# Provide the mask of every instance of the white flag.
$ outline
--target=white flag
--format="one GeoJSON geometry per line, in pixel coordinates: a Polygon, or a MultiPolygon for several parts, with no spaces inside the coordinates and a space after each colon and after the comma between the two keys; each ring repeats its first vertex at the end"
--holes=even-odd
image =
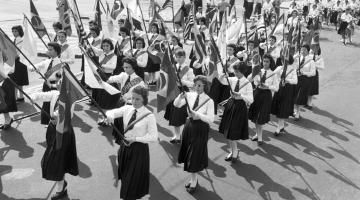
{"type": "Polygon", "coordinates": [[[24,32],[22,49],[21,49],[24,54],[32,61],[33,61],[36,59],[38,51],[37,50],[37,45],[36,41],[37,35],[29,23],[27,19],[24,18],[23,22],[24,32]]]}

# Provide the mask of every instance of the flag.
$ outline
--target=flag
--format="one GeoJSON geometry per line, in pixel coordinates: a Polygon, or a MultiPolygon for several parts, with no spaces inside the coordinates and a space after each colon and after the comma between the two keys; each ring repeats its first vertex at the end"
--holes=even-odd
{"type": "Polygon", "coordinates": [[[0,50],[2,51],[3,63],[5,63],[10,66],[15,66],[15,60],[18,56],[17,54],[17,50],[14,44],[10,41],[5,33],[1,30],[0,33],[0,50]]]}
{"type": "Polygon", "coordinates": [[[114,3],[110,13],[111,18],[114,20],[116,20],[118,16],[124,9],[125,8],[121,0],[114,0],[114,3]]]}
{"type": "Polygon", "coordinates": [[[174,24],[178,24],[181,27],[183,27],[184,23],[185,13],[185,8],[184,4],[185,5],[184,1],[182,1],[182,5],[181,6],[174,16],[173,18],[174,24]]]}
{"type": "Polygon", "coordinates": [[[228,44],[231,43],[236,43],[240,37],[241,35],[245,33],[244,21],[243,20],[241,16],[241,19],[238,20],[229,27],[226,31],[226,41],[228,44]]]}
{"type": "Polygon", "coordinates": [[[127,19],[130,24],[131,25],[130,30],[135,30],[135,29],[139,30],[143,30],[143,29],[141,21],[142,17],[141,16],[141,12],[140,7],[137,1],[138,0],[132,0],[128,5],[126,10],[127,12],[127,19]]]}
{"type": "Polygon", "coordinates": [[[230,11],[229,16],[229,20],[230,18],[228,25],[229,26],[236,22],[237,19],[236,8],[234,5],[230,11]]]}
{"type": "Polygon", "coordinates": [[[66,31],[67,36],[71,36],[72,32],[70,18],[70,10],[69,5],[67,0],[57,0],[57,9],[59,12],[59,20],[63,27],[63,30],[66,31]]]}
{"type": "Polygon", "coordinates": [[[110,16],[111,14],[110,7],[107,1],[106,3],[106,15],[105,19],[106,17],[107,28],[103,30],[104,32],[104,36],[107,38],[113,38],[114,34],[114,23],[112,17],[110,16]]]}
{"type": "Polygon", "coordinates": [[[22,52],[31,60],[35,60],[37,56],[38,51],[37,50],[37,44],[36,39],[37,37],[35,32],[29,23],[29,22],[24,16],[23,24],[24,30],[23,43],[22,48],[22,52]]]}
{"type": "Polygon", "coordinates": [[[95,13],[94,19],[100,30],[102,30],[101,15],[102,13],[100,9],[100,0],[96,0],[95,13]]]}
{"type": "Polygon", "coordinates": [[[194,49],[195,55],[197,59],[199,64],[203,64],[204,60],[207,55],[206,53],[205,38],[201,35],[196,23],[195,21],[195,24],[193,28],[193,30],[195,38],[194,49]]]}
{"type": "MultiPolygon", "coordinates": [[[[218,46],[215,41],[213,37],[211,35],[210,37],[210,41],[211,55],[211,59],[215,64],[215,65],[219,66],[219,69],[214,69],[218,71],[217,72],[221,70],[222,71],[224,71],[223,67],[222,69],[221,58],[219,56],[221,56],[221,53],[218,46]],[[220,52],[220,55],[219,54],[220,52]]],[[[226,52],[226,47],[225,50],[226,52]]],[[[223,55],[225,56],[226,54],[223,55]]],[[[224,58],[226,57],[222,57],[224,58]]]]}
{"type": "Polygon", "coordinates": [[[159,89],[157,95],[157,112],[159,112],[163,110],[165,110],[166,106],[169,102],[177,97],[179,93],[180,93],[176,83],[177,77],[174,66],[173,65],[173,56],[171,52],[170,47],[168,46],[165,52],[165,54],[162,62],[160,68],[160,74],[159,89]]]}
{"type": "MultiPolygon", "coordinates": [[[[0,49],[0,83],[5,80],[6,76],[7,78],[7,73],[5,72],[4,59],[4,54],[0,49]]],[[[1,88],[0,91],[0,96],[4,94],[1,93],[1,88]]],[[[1,99],[0,97],[0,105],[2,104],[1,99]]]]}
{"type": "Polygon", "coordinates": [[[195,21],[194,16],[195,18],[194,13],[194,4],[192,4],[191,8],[191,12],[190,12],[187,20],[185,26],[184,33],[184,37],[185,41],[186,39],[190,39],[192,28],[194,25],[195,21]]]}
{"type": "Polygon", "coordinates": [[[154,23],[156,23],[158,25],[159,29],[159,34],[165,36],[166,38],[166,33],[171,33],[169,34],[176,35],[174,34],[170,31],[170,30],[165,24],[164,20],[159,14],[157,11],[155,11],[152,19],[150,23],[149,24],[149,30],[151,29],[151,25],[154,23]]]}
{"type": "Polygon", "coordinates": [[[230,6],[229,10],[233,10],[231,9],[233,8],[235,4],[235,0],[230,0],[229,2],[230,6]]]}
{"type": "Polygon", "coordinates": [[[93,62],[90,58],[85,52],[84,54],[84,58],[85,62],[84,67],[85,79],[85,83],[91,87],[92,88],[104,89],[105,90],[110,94],[112,95],[120,93],[120,91],[115,88],[101,79],[101,78],[97,71],[97,68],[93,62]]]}
{"type": "Polygon", "coordinates": [[[81,99],[85,96],[87,96],[87,94],[81,86],[77,79],[75,77],[70,70],[67,64],[63,69],[62,79],[59,97],[58,106],[59,111],[58,118],[56,126],[56,149],[60,149],[62,145],[62,137],[64,133],[71,131],[72,127],[71,122],[72,118],[73,106],[76,101],[81,99]]]}
{"type": "Polygon", "coordinates": [[[173,0],[165,0],[164,4],[162,6],[159,11],[163,10],[167,8],[173,8],[173,0]]]}
{"type": "Polygon", "coordinates": [[[214,15],[212,18],[212,19],[209,25],[209,33],[210,35],[214,35],[214,33],[217,33],[218,22],[217,15],[214,15]]]}
{"type": "Polygon", "coordinates": [[[226,38],[226,15],[223,15],[222,23],[220,28],[219,33],[217,40],[217,47],[220,53],[220,55],[222,59],[226,59],[226,45],[227,47],[226,38]]]}
{"type": "Polygon", "coordinates": [[[86,40],[86,35],[87,35],[82,24],[81,19],[78,12],[77,13],[78,8],[77,7],[76,0],[72,0],[72,4],[71,11],[74,21],[78,36],[79,42],[79,43],[83,45],[86,40]]]}
{"type": "Polygon", "coordinates": [[[30,5],[31,19],[30,19],[32,24],[34,27],[36,32],[42,37],[47,34],[46,28],[45,27],[41,20],[39,15],[32,0],[30,0],[30,5]]]}

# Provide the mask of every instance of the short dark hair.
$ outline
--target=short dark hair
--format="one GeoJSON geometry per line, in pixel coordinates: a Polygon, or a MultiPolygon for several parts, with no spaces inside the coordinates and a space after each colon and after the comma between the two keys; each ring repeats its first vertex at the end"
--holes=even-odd
{"type": "Polygon", "coordinates": [[[52,26],[54,27],[52,28],[56,28],[62,30],[63,28],[62,24],[59,22],[54,22],[52,26]]]}
{"type": "Polygon", "coordinates": [[[148,89],[144,88],[146,87],[140,86],[136,86],[132,91],[132,92],[137,94],[141,96],[142,96],[143,100],[143,105],[147,105],[148,103],[148,97],[149,93],[148,89]]]}
{"type": "Polygon", "coordinates": [[[114,49],[114,45],[110,39],[108,38],[106,38],[102,40],[101,45],[101,49],[104,43],[106,43],[110,45],[110,50],[113,50],[114,49]]]}
{"type": "Polygon", "coordinates": [[[242,61],[237,63],[233,66],[234,71],[237,71],[243,74],[243,75],[245,74],[247,70],[247,66],[246,62],[242,61]]]}
{"type": "Polygon", "coordinates": [[[61,30],[59,31],[58,31],[57,35],[62,34],[66,35],[64,36],[67,37],[67,35],[66,31],[62,30],[61,30]]]}
{"type": "Polygon", "coordinates": [[[100,34],[100,28],[96,26],[94,26],[90,28],[90,31],[94,31],[98,37],[100,34]]]}
{"type": "Polygon", "coordinates": [[[13,26],[12,29],[12,30],[16,30],[19,34],[20,37],[23,37],[24,36],[24,32],[22,26],[18,25],[17,26],[13,26]]]}
{"type": "Polygon", "coordinates": [[[272,35],[268,36],[271,38],[269,39],[274,39],[276,42],[277,40],[276,36],[272,35]]]}
{"type": "Polygon", "coordinates": [[[59,44],[56,42],[52,42],[48,43],[49,48],[50,47],[54,47],[53,48],[56,52],[59,57],[61,53],[61,48],[60,44],[59,44]]]}
{"type": "Polygon", "coordinates": [[[125,27],[120,27],[119,32],[124,32],[128,37],[130,34],[129,29],[125,27]]]}
{"type": "Polygon", "coordinates": [[[180,48],[177,48],[175,51],[175,56],[180,57],[184,56],[185,58],[186,54],[187,53],[183,50],[185,49],[180,48]]]}
{"type": "Polygon", "coordinates": [[[270,61],[270,67],[268,67],[272,70],[274,70],[276,67],[275,62],[273,58],[270,54],[265,54],[263,57],[263,61],[265,59],[269,59],[270,61]]]}
{"type": "Polygon", "coordinates": [[[305,44],[300,47],[305,48],[306,48],[309,53],[310,49],[310,46],[307,44],[305,44]]]}
{"type": "Polygon", "coordinates": [[[183,46],[179,38],[180,37],[178,37],[174,35],[172,35],[171,38],[175,39],[177,42],[179,47],[183,47],[183,46]]]}
{"type": "Polygon", "coordinates": [[[202,75],[198,75],[194,78],[193,82],[196,83],[197,81],[201,81],[204,85],[204,92],[207,93],[209,92],[210,88],[210,82],[208,81],[206,76],[202,75]]]}
{"type": "Polygon", "coordinates": [[[132,66],[133,70],[136,71],[137,71],[137,66],[138,68],[137,63],[137,62],[135,58],[131,57],[126,57],[123,59],[123,63],[127,63],[132,66]]]}
{"type": "Polygon", "coordinates": [[[202,23],[206,24],[206,18],[204,17],[200,17],[199,20],[199,22],[204,22],[202,23]]]}
{"type": "Polygon", "coordinates": [[[135,41],[136,44],[137,41],[141,41],[143,45],[142,49],[143,48],[145,48],[146,44],[145,46],[145,42],[144,38],[140,37],[137,37],[135,41]]]}
{"type": "Polygon", "coordinates": [[[151,24],[151,27],[156,27],[157,29],[156,33],[159,34],[160,33],[158,24],[154,22],[151,24]]]}
{"type": "Polygon", "coordinates": [[[233,49],[235,52],[237,48],[236,44],[232,43],[231,43],[226,46],[232,48],[233,48],[233,49]]]}

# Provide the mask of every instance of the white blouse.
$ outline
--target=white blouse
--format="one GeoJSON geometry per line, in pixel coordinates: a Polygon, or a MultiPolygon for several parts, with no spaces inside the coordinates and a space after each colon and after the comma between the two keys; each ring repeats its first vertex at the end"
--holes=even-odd
{"type": "MultiPolygon", "coordinates": [[[[153,142],[157,140],[158,138],[158,133],[156,119],[154,114],[150,114],[135,124],[133,128],[125,133],[125,137],[134,137],[136,138],[136,142],[147,143],[153,142]]],[[[115,118],[123,117],[123,123],[125,128],[127,127],[128,123],[132,116],[135,111],[134,107],[130,105],[126,105],[120,108],[111,110],[106,112],[106,115],[109,120],[113,122],[115,118]]],[[[149,110],[144,106],[140,107],[142,108],[137,109],[136,118],[137,119],[145,115],[146,114],[152,112],[149,110]]]]}
{"type": "MultiPolygon", "coordinates": [[[[298,78],[296,70],[296,66],[294,65],[288,65],[287,68],[286,73],[285,82],[294,85],[296,85],[298,81],[298,78]]],[[[281,80],[281,74],[282,76],[284,66],[278,66],[274,71],[275,74],[276,72],[280,82],[281,80]]]]}
{"type": "MultiPolygon", "coordinates": [[[[52,59],[46,59],[34,65],[37,70],[41,73],[43,74],[47,72],[47,70],[52,60],[53,60],[52,67],[54,67],[59,64],[63,62],[62,61],[60,58],[56,57],[52,59]]],[[[48,82],[49,81],[57,80],[56,76],[55,76],[57,72],[59,72],[61,69],[56,72],[55,72],[48,78],[48,82]]],[[[31,71],[34,71],[34,68],[30,65],[28,65],[28,69],[31,71]]]]}
{"type": "MultiPolygon", "coordinates": [[[[228,77],[232,91],[234,91],[235,94],[239,94],[242,96],[240,97],[235,97],[235,99],[243,99],[248,105],[252,103],[253,103],[253,88],[251,83],[250,83],[244,76],[239,79],[236,77],[228,77]],[[238,91],[240,92],[235,92],[235,88],[238,80],[239,80],[239,87],[243,87],[238,91]],[[243,86],[244,85],[246,86],[243,86]]],[[[225,77],[223,77],[219,79],[220,82],[225,85],[228,85],[228,83],[225,77]]]]}
{"type": "MultiPolygon", "coordinates": [[[[196,111],[194,111],[199,117],[201,121],[202,121],[209,124],[213,122],[215,120],[214,107],[214,103],[212,99],[207,95],[205,93],[201,93],[199,97],[199,101],[198,105],[200,105],[208,99],[210,99],[205,104],[196,111]]],[[[195,103],[198,93],[194,92],[187,92],[186,95],[187,100],[189,104],[189,107],[192,109],[195,103]]],[[[174,101],[174,106],[179,108],[185,105],[186,101],[180,97],[182,95],[180,94],[174,101]]]]}
{"type": "MultiPolygon", "coordinates": [[[[136,58],[137,64],[139,67],[144,68],[147,66],[148,60],[148,54],[146,50],[144,49],[132,49],[132,52],[135,58],[136,58]]],[[[130,56],[128,57],[132,56],[131,51],[131,49],[128,49],[130,50],[125,53],[125,56],[130,56]]]]}
{"type": "Polygon", "coordinates": [[[325,65],[324,60],[322,56],[316,56],[315,59],[315,66],[317,70],[321,70],[325,68],[325,65]]]}
{"type": "Polygon", "coordinates": [[[37,92],[30,95],[30,97],[33,101],[42,102],[50,102],[50,113],[49,113],[51,117],[59,116],[58,115],[58,111],[55,110],[55,106],[59,96],[60,92],[57,90],[50,90],[52,91],[44,92],[37,92]]]}
{"type": "MultiPolygon", "coordinates": [[[[188,88],[192,88],[194,84],[193,81],[195,77],[194,72],[193,74],[193,69],[189,68],[189,69],[186,73],[181,79],[182,84],[188,87],[188,88]]],[[[180,68],[180,72],[185,66],[185,65],[181,65],[180,68]]],[[[179,67],[179,64],[176,64],[176,68],[178,71],[179,67]]]]}
{"type": "Polygon", "coordinates": [[[266,78],[265,83],[262,84],[266,86],[273,92],[274,92],[278,91],[279,87],[279,83],[278,79],[277,74],[274,73],[271,69],[265,70],[266,69],[261,69],[261,73],[255,76],[254,79],[254,83],[256,86],[260,85],[261,81],[261,79],[265,73],[266,70],[266,78]]]}
{"type": "MultiPolygon", "coordinates": [[[[75,56],[73,50],[73,48],[69,45],[67,49],[63,52],[62,52],[60,57],[63,62],[70,64],[74,64],[75,62],[75,56]]],[[[67,44],[67,42],[65,42],[62,44],[61,45],[59,41],[59,43],[62,47],[63,46],[67,44]]]]}
{"type": "MultiPolygon", "coordinates": [[[[302,68],[301,66],[300,73],[303,75],[308,76],[306,77],[311,77],[316,75],[316,70],[315,63],[313,59],[313,56],[309,54],[305,58],[304,64],[305,64],[302,68]]],[[[303,56],[298,57],[298,55],[293,57],[296,58],[294,63],[297,64],[297,69],[299,69],[299,58],[301,63],[303,56]]]]}
{"type": "MultiPolygon", "coordinates": [[[[116,83],[120,85],[120,89],[119,90],[121,91],[125,84],[129,76],[129,75],[124,72],[123,72],[118,75],[113,76],[109,77],[108,81],[106,82],[111,83],[116,83]]],[[[129,103],[131,102],[132,92],[135,87],[138,86],[146,87],[146,86],[143,80],[139,84],[132,86],[128,92],[124,94],[122,98],[127,102],[129,103]]],[[[132,81],[134,79],[140,77],[134,73],[130,75],[130,81],[132,81]]]]}
{"type": "MultiPolygon", "coordinates": [[[[117,57],[115,54],[109,61],[104,64],[101,65],[101,66],[104,70],[105,73],[113,73],[114,69],[115,70],[117,63],[117,57]]],[[[101,49],[100,49],[94,47],[93,49],[96,55],[99,56],[99,60],[100,64],[101,62],[105,57],[106,56],[110,55],[115,52],[113,51],[109,51],[111,52],[106,53],[101,49]]]]}
{"type": "Polygon", "coordinates": [[[353,19],[352,15],[350,14],[343,13],[341,16],[341,20],[346,22],[350,23],[353,19]]]}

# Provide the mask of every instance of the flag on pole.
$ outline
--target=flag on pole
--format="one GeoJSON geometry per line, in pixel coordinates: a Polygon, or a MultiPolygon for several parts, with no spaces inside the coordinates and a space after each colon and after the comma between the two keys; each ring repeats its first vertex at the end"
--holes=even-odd
{"type": "Polygon", "coordinates": [[[78,36],[79,42],[79,43],[83,45],[85,41],[86,35],[87,35],[82,24],[81,19],[77,11],[78,10],[77,5],[75,1],[76,0],[72,0],[72,4],[71,11],[74,21],[78,36]]]}
{"type": "Polygon", "coordinates": [[[29,23],[29,22],[24,16],[23,24],[24,30],[23,43],[22,48],[22,52],[31,60],[35,60],[37,56],[38,51],[37,50],[37,45],[36,40],[37,36],[35,32],[29,23]]]}
{"type": "Polygon", "coordinates": [[[184,23],[185,13],[185,5],[184,1],[182,1],[182,5],[181,6],[174,16],[173,20],[174,22],[174,24],[178,24],[181,27],[183,27],[184,23]]]}
{"type": "Polygon", "coordinates": [[[59,97],[58,105],[59,113],[57,122],[56,127],[56,149],[60,149],[62,145],[62,137],[64,133],[71,131],[72,127],[71,121],[72,119],[74,103],[77,101],[88,95],[86,93],[80,85],[78,81],[75,77],[70,70],[68,65],[66,64],[63,69],[62,79],[59,97]]]}
{"type": "MultiPolygon", "coordinates": [[[[5,72],[4,59],[4,54],[0,49],[0,83],[5,80],[6,76],[7,78],[7,73],[5,72]]],[[[0,97],[0,105],[4,102],[1,102],[2,99],[4,99],[0,97]]],[[[1,87],[0,89],[0,96],[3,95],[3,93],[1,93],[1,87]]]]}
{"type": "Polygon", "coordinates": [[[207,55],[206,53],[205,38],[201,35],[196,23],[195,21],[195,25],[193,27],[193,31],[195,38],[194,49],[195,55],[197,59],[199,64],[203,64],[204,60],[207,55]]]}
{"type": "Polygon", "coordinates": [[[114,0],[114,3],[110,13],[111,18],[114,20],[116,20],[118,16],[124,9],[125,8],[122,1],[120,0],[114,0]]]}
{"type": "Polygon", "coordinates": [[[131,29],[133,30],[135,29],[139,30],[143,30],[141,21],[142,17],[141,16],[141,12],[140,7],[138,3],[138,0],[133,0],[129,2],[127,8],[127,15],[128,21],[129,21],[131,25],[131,29]]]}
{"type": "Polygon", "coordinates": [[[184,39],[190,39],[191,34],[192,30],[192,26],[193,27],[195,22],[194,9],[194,4],[192,4],[191,8],[191,12],[190,12],[187,20],[185,24],[184,35],[184,39]]]}
{"type": "Polygon", "coordinates": [[[43,23],[40,18],[40,17],[32,0],[30,0],[30,8],[31,18],[30,20],[35,29],[35,30],[42,38],[47,33],[46,29],[43,23]]]}
{"type": "Polygon", "coordinates": [[[95,13],[94,19],[100,30],[102,30],[101,15],[102,13],[100,9],[100,0],[96,0],[95,13]]]}
{"type": "Polygon", "coordinates": [[[209,25],[209,34],[212,35],[217,34],[218,21],[216,13],[212,18],[212,19],[209,25]]]}
{"type": "Polygon", "coordinates": [[[102,31],[104,31],[104,36],[107,38],[113,38],[114,34],[114,23],[112,17],[110,16],[111,14],[110,7],[107,1],[106,4],[106,15],[105,19],[106,17],[107,28],[106,28],[102,31]]]}
{"type": "Polygon", "coordinates": [[[2,30],[0,32],[0,50],[2,51],[3,63],[5,63],[10,66],[15,66],[15,59],[18,57],[16,48],[14,44],[10,41],[2,30]]]}
{"type": "Polygon", "coordinates": [[[173,0],[165,0],[164,4],[162,6],[159,11],[161,11],[167,8],[173,8],[173,0]]]}
{"type": "Polygon", "coordinates": [[[180,93],[176,82],[177,78],[176,74],[175,69],[173,66],[173,56],[172,54],[169,46],[167,46],[163,60],[160,67],[160,74],[159,89],[157,95],[157,112],[159,112],[163,110],[165,110],[167,104],[172,100],[177,97],[179,93],[180,93]]]}
{"type": "Polygon", "coordinates": [[[92,88],[104,89],[105,90],[110,94],[112,95],[120,93],[121,92],[106,82],[102,80],[100,76],[97,71],[97,68],[93,62],[87,54],[84,54],[84,58],[85,62],[84,67],[85,79],[85,83],[91,87],[92,88]]]}
{"type": "Polygon", "coordinates": [[[226,15],[223,15],[222,23],[220,28],[219,33],[217,40],[217,48],[219,49],[220,55],[222,59],[226,59],[226,45],[227,47],[226,38],[226,20],[226,15]]]}
{"type": "Polygon", "coordinates": [[[70,15],[70,10],[69,5],[67,0],[57,0],[57,9],[59,12],[59,20],[63,27],[63,28],[66,32],[67,36],[71,36],[72,32],[71,26],[70,15]]]}

